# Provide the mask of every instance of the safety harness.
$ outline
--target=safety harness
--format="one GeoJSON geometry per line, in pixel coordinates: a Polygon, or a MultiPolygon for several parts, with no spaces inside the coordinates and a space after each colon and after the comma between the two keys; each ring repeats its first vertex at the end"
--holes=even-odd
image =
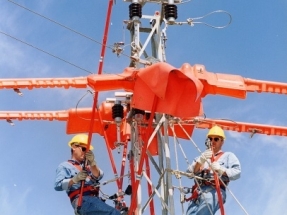
{"type": "MultiPolygon", "coordinates": [[[[198,198],[200,194],[200,189],[199,191],[198,186],[210,186],[213,188],[215,187],[215,183],[214,179],[211,175],[210,172],[210,168],[206,169],[202,169],[202,167],[199,175],[201,178],[202,179],[197,179],[197,183],[194,184],[191,189],[191,195],[189,198],[185,198],[186,203],[187,202],[190,201],[196,201],[198,198]]],[[[225,186],[227,185],[229,181],[227,180],[223,180],[224,184],[219,179],[220,183],[220,188],[224,190],[225,190],[225,186]]],[[[220,152],[214,156],[214,161],[216,161],[225,153],[221,151],[222,152],[220,152]]]]}
{"type": "MultiPolygon", "coordinates": [[[[86,185],[88,186],[84,186],[83,191],[83,196],[92,196],[99,197],[99,189],[98,185],[97,187],[90,185],[86,185]]],[[[80,188],[69,192],[68,191],[68,195],[69,197],[71,202],[72,202],[77,198],[80,193],[80,188]]],[[[71,160],[68,160],[69,164],[70,163],[80,171],[82,171],[82,166],[78,163],[71,160]]],[[[86,167],[86,170],[89,171],[90,171],[89,167],[86,167]]],[[[89,175],[88,177],[90,177],[89,175]]]]}

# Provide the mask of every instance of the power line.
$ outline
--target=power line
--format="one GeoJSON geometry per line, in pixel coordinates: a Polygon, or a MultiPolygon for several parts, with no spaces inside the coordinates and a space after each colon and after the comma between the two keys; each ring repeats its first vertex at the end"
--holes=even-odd
{"type": "Polygon", "coordinates": [[[92,72],[85,69],[70,62],[64,59],[50,53],[44,50],[32,45],[17,38],[6,33],[2,31],[0,31],[0,33],[9,37],[24,44],[29,46],[48,55],[60,60],[73,66],[77,68],[87,72],[91,74],[93,74],[92,72]]]}
{"type": "MultiPolygon", "coordinates": [[[[98,41],[75,30],[47,17],[32,10],[22,5],[11,0],[6,0],[9,1],[9,2],[14,4],[17,6],[45,19],[64,28],[89,40],[112,50],[114,50],[114,47],[109,46],[105,45],[98,41]]],[[[36,49],[45,53],[51,56],[61,60],[80,69],[92,74],[94,74],[93,73],[76,65],[65,60],[61,58],[47,52],[34,46],[12,36],[6,33],[2,32],[0,32],[1,33],[25,44],[36,49]]],[[[122,53],[120,54],[124,56],[130,58],[130,56],[126,54],[122,53]]]]}
{"type": "MultiPolygon", "coordinates": [[[[103,45],[102,43],[94,39],[79,32],[58,22],[51,19],[30,9],[26,7],[25,7],[22,5],[11,0],[6,0],[28,11],[49,21],[54,23],[55,24],[56,24],[72,32],[77,34],[90,40],[98,44],[103,45]]],[[[105,47],[112,49],[111,47],[107,46],[105,47]]]]}

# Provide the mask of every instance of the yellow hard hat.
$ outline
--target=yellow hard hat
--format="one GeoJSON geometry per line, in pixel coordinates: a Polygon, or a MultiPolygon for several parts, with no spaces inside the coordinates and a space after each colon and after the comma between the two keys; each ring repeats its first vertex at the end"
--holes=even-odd
{"type": "Polygon", "coordinates": [[[216,135],[222,137],[224,139],[225,139],[225,135],[223,129],[220,127],[216,125],[217,126],[213,126],[209,131],[207,135],[208,138],[210,135],[216,135]]]}
{"type": "MultiPolygon", "coordinates": [[[[68,144],[69,146],[70,148],[73,143],[78,143],[86,145],[88,144],[88,135],[84,134],[78,134],[76,135],[70,140],[68,144]]],[[[91,144],[90,146],[90,150],[93,150],[93,146],[91,144]]]]}

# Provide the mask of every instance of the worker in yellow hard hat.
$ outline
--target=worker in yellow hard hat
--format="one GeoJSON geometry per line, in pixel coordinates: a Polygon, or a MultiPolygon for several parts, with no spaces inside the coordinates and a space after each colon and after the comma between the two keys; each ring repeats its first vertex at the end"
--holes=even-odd
{"type": "Polygon", "coordinates": [[[108,205],[99,198],[99,182],[103,177],[104,173],[98,166],[95,160],[94,153],[90,150],[94,150],[92,144],[87,150],[88,142],[88,135],[84,134],[77,134],[68,142],[68,146],[71,147],[71,159],[60,164],[56,171],[56,176],[55,183],[54,187],[56,191],[61,191],[65,190],[70,199],[72,205],[76,213],[77,214],[81,215],[85,214],[94,215],[100,214],[105,215],[121,215],[120,211],[108,205]],[[81,189],[81,182],[84,181],[83,195],[81,207],[78,209],[78,201],[81,189]],[[87,166],[84,165],[85,161],[87,161],[87,166]]]}
{"type": "Polygon", "coordinates": [[[188,168],[187,172],[193,173],[199,177],[199,179],[195,179],[196,182],[192,190],[192,196],[188,199],[190,202],[187,210],[186,215],[206,215],[215,214],[218,209],[220,204],[216,191],[215,185],[214,174],[217,174],[220,178],[220,187],[222,199],[223,200],[222,204],[225,203],[226,197],[226,187],[231,180],[235,180],[239,178],[241,173],[241,168],[240,163],[238,159],[233,152],[223,152],[222,147],[226,138],[225,134],[223,130],[220,126],[214,125],[208,132],[206,138],[206,144],[207,148],[199,157],[195,158],[192,164],[188,168]],[[212,157],[213,163],[211,160],[212,157]]]}
{"type": "MultiPolygon", "coordinates": [[[[88,135],[84,134],[77,134],[79,135],[75,135],[68,143],[69,147],[70,147],[72,148],[72,144],[77,143],[84,145],[86,147],[88,143],[88,135]]],[[[92,150],[94,149],[92,145],[90,143],[90,148],[88,149],[92,150]]]]}

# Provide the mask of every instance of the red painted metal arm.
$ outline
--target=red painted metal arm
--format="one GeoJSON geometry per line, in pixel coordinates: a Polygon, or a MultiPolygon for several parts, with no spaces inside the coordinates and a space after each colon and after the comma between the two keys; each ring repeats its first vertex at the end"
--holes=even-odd
{"type": "Polygon", "coordinates": [[[280,94],[287,94],[287,83],[274,82],[258,80],[246,78],[244,78],[244,81],[246,85],[247,91],[252,92],[257,92],[259,93],[264,92],[280,94]]]}
{"type": "MultiPolygon", "coordinates": [[[[27,120],[47,120],[51,121],[55,120],[62,121],[67,121],[67,132],[69,133],[88,132],[89,126],[88,127],[89,121],[84,119],[89,119],[92,111],[91,108],[80,108],[76,110],[74,108],[67,111],[0,111],[0,120],[20,120],[18,121],[27,120]],[[79,124],[82,126],[77,126],[79,124]]],[[[182,127],[188,126],[194,123],[196,128],[205,129],[210,129],[214,125],[220,125],[224,130],[228,130],[240,132],[245,132],[253,134],[256,133],[261,134],[281,136],[287,136],[287,126],[276,126],[272,125],[258,124],[242,122],[236,122],[228,120],[202,119],[192,118],[188,120],[183,120],[188,123],[182,127]]],[[[102,128],[98,126],[98,122],[94,127],[93,132],[102,135],[102,128]]],[[[110,120],[105,118],[102,120],[110,120]]]]}
{"type": "Polygon", "coordinates": [[[63,88],[67,89],[71,87],[76,88],[86,88],[87,86],[87,77],[77,77],[73,78],[37,78],[9,79],[0,79],[0,89],[13,89],[17,88],[21,89],[26,88],[30,90],[34,88],[63,88]]]}
{"type": "Polygon", "coordinates": [[[219,120],[209,119],[207,118],[203,120],[199,120],[199,121],[196,125],[197,128],[208,129],[210,129],[213,125],[217,125],[221,126],[224,130],[228,130],[240,132],[247,132],[253,134],[257,133],[260,134],[272,135],[281,136],[287,136],[287,127],[285,126],[278,126],[263,124],[258,124],[242,122],[237,122],[226,120],[219,120]]]}
{"type": "Polygon", "coordinates": [[[8,112],[4,111],[0,111],[0,120],[20,120],[18,121],[27,120],[47,120],[51,121],[55,120],[62,121],[67,121],[69,117],[69,112],[65,111],[10,111],[8,112]]]}
{"type": "Polygon", "coordinates": [[[181,70],[186,73],[191,72],[203,83],[204,87],[203,91],[202,96],[203,97],[209,94],[216,94],[238,98],[246,99],[246,92],[260,92],[258,93],[264,92],[280,94],[287,94],[287,83],[267,81],[251,79],[242,77],[243,76],[229,74],[217,73],[208,72],[203,65],[197,65],[191,66],[188,64],[182,64],[181,70]]]}
{"type": "MultiPolygon", "coordinates": [[[[203,97],[209,94],[216,94],[238,98],[245,99],[247,92],[265,92],[281,94],[287,94],[287,83],[275,82],[251,79],[242,77],[243,76],[229,74],[215,73],[208,72],[203,65],[196,65],[192,66],[186,63],[180,69],[183,73],[189,77],[195,77],[199,79],[204,86],[201,97],[203,97]]],[[[78,88],[86,88],[88,85],[97,91],[102,91],[120,89],[125,89],[129,91],[133,91],[135,79],[135,72],[139,72],[127,67],[126,69],[122,74],[114,75],[91,75],[87,77],[65,78],[42,78],[20,79],[0,79],[0,89],[5,89],[26,88],[30,89],[37,88],[58,88],[62,87],[67,88],[71,87],[78,88]]],[[[164,66],[159,62],[155,69],[161,70],[164,66]]],[[[141,71],[143,74],[144,70],[141,71]]]]}

